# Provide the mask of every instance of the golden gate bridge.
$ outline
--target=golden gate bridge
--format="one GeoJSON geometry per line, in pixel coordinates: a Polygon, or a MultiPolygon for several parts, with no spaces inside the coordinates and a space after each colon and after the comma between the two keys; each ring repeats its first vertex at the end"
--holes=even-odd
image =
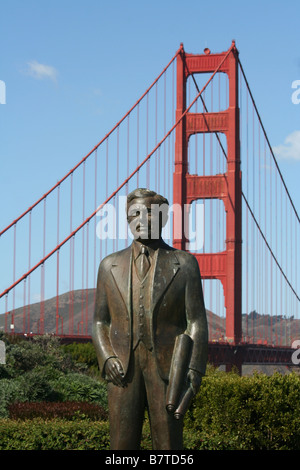
{"type": "Polygon", "coordinates": [[[163,237],[175,247],[194,253],[200,266],[209,325],[209,360],[217,365],[224,364],[228,367],[259,363],[291,365],[293,343],[300,339],[299,299],[299,217],[277,162],[240,60],[234,40],[227,51],[215,54],[206,48],[202,54],[187,53],[182,44],[167,65],[146,91],[105,137],[60,180],[24,212],[0,232],[2,272],[0,295],[0,328],[7,333],[29,336],[51,333],[68,340],[85,341],[90,339],[97,272],[101,259],[109,253],[126,247],[130,241],[124,205],[127,193],[137,187],[146,187],[161,193],[169,200],[171,215],[163,237]]]}

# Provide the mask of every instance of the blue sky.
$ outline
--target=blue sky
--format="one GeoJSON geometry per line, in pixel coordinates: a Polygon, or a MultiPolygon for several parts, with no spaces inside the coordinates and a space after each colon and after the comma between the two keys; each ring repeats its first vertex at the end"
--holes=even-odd
{"type": "MultiPolygon", "coordinates": [[[[243,65],[272,146],[282,146],[290,135],[300,129],[300,106],[292,103],[292,82],[300,79],[299,23],[300,4],[298,0],[276,1],[266,0],[243,2],[233,0],[209,2],[190,0],[184,2],[164,0],[140,1],[63,0],[59,1],[29,0],[2,0],[0,26],[1,52],[0,79],[6,83],[6,105],[0,105],[0,157],[1,229],[43,194],[90,150],[113,126],[142,94],[171,58],[182,41],[187,52],[202,52],[206,45],[213,52],[226,51],[235,38],[243,65]]],[[[294,134],[293,144],[294,158],[285,150],[279,160],[280,167],[299,213],[300,199],[298,188],[298,176],[300,172],[300,152],[295,153],[296,143],[299,150],[299,134],[294,134]]]]}

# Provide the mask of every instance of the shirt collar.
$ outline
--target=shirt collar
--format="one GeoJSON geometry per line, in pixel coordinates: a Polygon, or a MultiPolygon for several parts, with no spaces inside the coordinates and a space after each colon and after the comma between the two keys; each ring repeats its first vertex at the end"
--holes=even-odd
{"type": "Polygon", "coordinates": [[[132,244],[134,256],[134,260],[135,259],[139,256],[140,252],[141,246],[145,246],[147,249],[151,258],[153,258],[157,249],[159,248],[159,243],[156,242],[156,240],[153,244],[149,245],[144,245],[141,243],[135,240],[134,240],[132,244]]]}

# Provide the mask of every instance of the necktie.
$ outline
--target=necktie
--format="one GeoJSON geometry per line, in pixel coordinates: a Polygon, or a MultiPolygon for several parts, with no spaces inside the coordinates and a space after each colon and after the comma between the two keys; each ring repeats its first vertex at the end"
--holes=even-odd
{"type": "Polygon", "coordinates": [[[144,279],[150,267],[150,262],[148,257],[149,253],[147,248],[146,247],[142,245],[140,249],[140,253],[136,261],[136,265],[138,273],[140,280],[144,279]]]}

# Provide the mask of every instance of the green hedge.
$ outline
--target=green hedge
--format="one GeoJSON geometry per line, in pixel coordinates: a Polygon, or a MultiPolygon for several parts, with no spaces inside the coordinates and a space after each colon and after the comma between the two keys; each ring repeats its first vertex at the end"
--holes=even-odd
{"type": "Polygon", "coordinates": [[[105,450],[109,449],[109,426],[107,422],[90,422],[89,420],[81,421],[70,421],[57,419],[46,421],[39,419],[21,421],[17,420],[8,420],[4,419],[0,420],[0,450],[105,450]]]}
{"type": "Polygon", "coordinates": [[[193,448],[213,450],[261,450],[300,450],[300,376],[294,373],[283,375],[275,373],[271,376],[260,374],[241,377],[235,374],[216,371],[211,371],[204,379],[200,390],[185,418],[185,422],[189,435],[189,445],[193,448]]]}
{"type": "MultiPolygon", "coordinates": [[[[243,378],[231,373],[224,373],[211,370],[204,379],[200,390],[185,418],[184,437],[184,449],[195,450],[300,450],[300,377],[295,374],[283,375],[276,373],[270,376],[259,374],[243,378]]],[[[0,421],[0,450],[14,449],[57,450],[77,449],[96,450],[109,449],[109,423],[78,419],[71,421],[58,419],[52,420],[33,419],[24,421],[4,419],[0,421]]],[[[149,424],[146,418],[143,432],[142,449],[151,449],[151,441],[149,424]]]]}
{"type": "MultiPolygon", "coordinates": [[[[35,419],[22,421],[4,419],[0,420],[0,450],[109,450],[109,422],[98,422],[86,420],[70,421],[61,419],[45,420],[36,417],[35,419]]],[[[144,426],[141,447],[142,450],[152,450],[149,424],[147,420],[144,426]]]]}
{"type": "Polygon", "coordinates": [[[46,420],[58,418],[70,420],[87,419],[94,421],[108,421],[108,412],[100,405],[96,403],[91,403],[84,401],[69,401],[67,402],[18,402],[8,405],[8,417],[13,420],[25,420],[39,418],[46,420]]]}
{"type": "MultiPolygon", "coordinates": [[[[90,369],[96,364],[92,345],[61,347],[57,338],[49,337],[38,337],[30,341],[18,341],[14,343],[0,333],[0,338],[6,342],[7,351],[6,364],[0,367],[0,449],[16,449],[33,448],[38,449],[75,448],[108,448],[108,422],[82,419],[82,413],[71,413],[72,420],[47,420],[47,415],[42,419],[16,421],[8,419],[10,407],[15,403],[58,402],[85,402],[97,404],[107,411],[107,396],[106,385],[94,373],[90,375],[90,369]],[[89,362],[89,367],[80,361],[85,361],[89,362]],[[72,419],[79,414],[81,419],[72,419]]],[[[265,449],[300,450],[300,376],[294,373],[283,375],[276,373],[271,376],[260,374],[240,377],[233,373],[224,373],[208,367],[207,374],[203,381],[199,392],[185,418],[184,442],[187,449],[245,449],[250,450],[265,449]]],[[[150,430],[146,420],[143,442],[143,448],[151,449],[150,430]]]]}

